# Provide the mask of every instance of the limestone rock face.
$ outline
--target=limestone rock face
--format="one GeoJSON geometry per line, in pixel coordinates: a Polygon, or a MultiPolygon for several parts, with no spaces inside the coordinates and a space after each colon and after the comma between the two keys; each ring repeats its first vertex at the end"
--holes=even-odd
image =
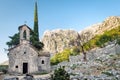
{"type": "Polygon", "coordinates": [[[107,18],[101,23],[95,24],[90,26],[83,30],[79,32],[80,36],[83,36],[81,37],[85,36],[85,41],[87,41],[87,38],[89,40],[95,36],[95,35],[104,33],[105,31],[110,30],[119,26],[120,26],[120,17],[116,16],[112,16],[107,18]]]}
{"type": "MultiPolygon", "coordinates": [[[[96,36],[94,35],[98,35],[103,33],[107,30],[110,30],[119,26],[120,26],[120,17],[116,16],[112,16],[110,17],[109,17],[102,22],[97,24],[95,24],[91,26],[90,26],[85,29],[81,31],[79,31],[79,33],[73,30],[58,30],[46,31],[43,36],[42,41],[43,42],[45,46],[44,45],[44,49],[51,52],[51,53],[55,53],[60,52],[64,49],[71,46],[71,44],[70,46],[71,41],[77,42],[81,42],[81,44],[85,42],[86,42],[94,37],[96,36]],[[78,36],[80,35],[81,39],[81,41],[78,40],[80,40],[78,36]],[[79,41],[76,41],[77,40],[79,41]]],[[[76,44],[79,45],[79,43],[76,44]]]]}
{"type": "Polygon", "coordinates": [[[79,33],[73,30],[63,30],[57,29],[59,30],[46,31],[43,36],[42,41],[44,44],[44,49],[51,52],[51,53],[55,53],[63,51],[62,50],[71,46],[70,43],[72,40],[77,40],[79,34],[77,34],[79,33]]]}

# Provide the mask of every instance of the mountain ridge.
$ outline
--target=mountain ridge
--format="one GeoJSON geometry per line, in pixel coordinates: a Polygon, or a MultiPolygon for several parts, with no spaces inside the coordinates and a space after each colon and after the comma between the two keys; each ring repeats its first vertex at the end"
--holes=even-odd
{"type": "MultiPolygon", "coordinates": [[[[97,35],[100,35],[104,33],[105,31],[110,30],[119,26],[120,26],[120,17],[118,16],[111,16],[105,19],[105,20],[100,23],[94,24],[86,28],[81,31],[77,32],[78,31],[63,29],[64,30],[60,29],[52,30],[51,31],[49,30],[45,31],[42,39],[42,42],[45,44],[44,49],[51,52],[51,53],[55,53],[54,54],[62,51],[66,48],[67,48],[71,47],[70,43],[73,39],[76,43],[76,41],[78,38],[78,36],[81,36],[83,40],[82,42],[84,43],[93,38],[97,35]]],[[[76,44],[79,46],[79,43],[76,44]]],[[[74,46],[76,45],[71,45],[74,46]]]]}

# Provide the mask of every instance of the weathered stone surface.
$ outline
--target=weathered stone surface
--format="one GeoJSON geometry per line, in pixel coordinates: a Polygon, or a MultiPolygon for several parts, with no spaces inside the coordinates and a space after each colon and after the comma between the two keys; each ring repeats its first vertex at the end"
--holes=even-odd
{"type": "Polygon", "coordinates": [[[50,56],[49,52],[41,51],[40,51],[31,45],[29,39],[30,41],[30,29],[27,25],[23,25],[19,27],[20,33],[20,44],[19,44],[16,46],[10,49],[9,50],[8,56],[9,58],[9,69],[8,69],[10,74],[12,74],[16,75],[30,73],[30,74],[35,73],[42,73],[43,71],[46,72],[50,72],[50,56]]]}
{"type": "Polygon", "coordinates": [[[77,40],[78,36],[78,32],[77,32],[73,30],[53,30],[51,31],[46,31],[43,36],[42,41],[44,44],[44,48],[46,51],[50,51],[51,53],[55,53],[60,52],[66,48],[70,47],[71,46],[70,43],[72,40],[77,40]]]}
{"type": "Polygon", "coordinates": [[[38,64],[37,62],[38,54],[33,48],[31,48],[29,44],[23,44],[13,49],[9,52],[9,73],[18,73],[22,74],[23,72],[23,63],[27,63],[28,65],[28,73],[33,73],[38,71],[37,63],[38,64]]]}
{"type": "Polygon", "coordinates": [[[0,80],[51,80],[50,77],[51,79],[50,74],[45,74],[43,75],[28,75],[18,76],[6,75],[5,76],[3,79],[0,80]]]}
{"type": "Polygon", "coordinates": [[[80,36],[85,36],[85,40],[83,41],[86,41],[92,39],[95,35],[104,33],[104,31],[110,30],[119,26],[120,26],[120,17],[118,16],[111,16],[107,18],[101,23],[95,24],[90,26],[83,30],[79,32],[80,36]]]}
{"type": "Polygon", "coordinates": [[[65,66],[65,70],[69,73],[71,74],[71,80],[86,80],[84,79],[93,80],[119,80],[120,78],[120,66],[119,68],[120,64],[119,65],[120,61],[120,54],[116,54],[116,52],[120,53],[120,47],[119,45],[111,44],[103,48],[99,48],[91,50],[92,51],[87,52],[87,60],[86,62],[82,61],[83,55],[71,56],[69,61],[71,62],[64,62],[60,63],[55,67],[64,66],[65,66]]]}
{"type": "Polygon", "coordinates": [[[89,40],[95,36],[95,35],[104,33],[104,31],[109,30],[110,30],[119,26],[120,26],[120,17],[116,16],[112,16],[110,17],[109,17],[106,19],[101,23],[92,25],[83,30],[78,33],[77,31],[71,30],[59,30],[45,31],[42,39],[42,42],[45,44],[44,49],[51,52],[52,53],[61,52],[63,49],[71,46],[70,43],[70,41],[74,40],[74,42],[78,42],[75,40],[78,40],[78,35],[80,35],[82,40],[81,43],[83,43],[89,40]]]}

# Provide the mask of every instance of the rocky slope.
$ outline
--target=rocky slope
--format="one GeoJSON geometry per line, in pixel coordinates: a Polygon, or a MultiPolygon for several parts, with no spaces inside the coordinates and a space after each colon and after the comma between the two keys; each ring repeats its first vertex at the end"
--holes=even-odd
{"type": "MultiPolygon", "coordinates": [[[[120,26],[120,17],[116,16],[112,16],[110,17],[109,17],[106,19],[101,23],[92,25],[93,26],[88,27],[85,29],[79,32],[79,33],[73,30],[61,30],[57,29],[59,30],[46,31],[43,36],[42,40],[44,44],[45,44],[44,49],[51,52],[51,53],[55,53],[60,52],[65,48],[72,46],[70,45],[71,41],[77,42],[78,38],[78,35],[80,35],[83,43],[89,40],[95,36],[95,35],[104,33],[104,31],[113,29],[114,28],[120,26]]],[[[79,45],[79,43],[76,44],[79,45]]]]}
{"type": "Polygon", "coordinates": [[[83,30],[79,32],[80,36],[85,37],[85,41],[90,39],[94,37],[96,35],[101,34],[108,30],[110,30],[119,26],[120,26],[120,17],[116,16],[112,16],[107,18],[101,23],[95,24],[90,26],[83,30]]]}
{"type": "Polygon", "coordinates": [[[44,43],[44,48],[47,52],[48,51],[52,53],[55,53],[60,52],[64,49],[71,46],[70,44],[72,40],[77,40],[79,34],[77,34],[79,33],[73,30],[61,30],[57,29],[59,30],[46,31],[43,36],[42,42],[44,43]]]}
{"type": "Polygon", "coordinates": [[[70,56],[69,61],[68,63],[67,61],[57,64],[59,65],[53,67],[56,67],[65,66],[67,72],[71,74],[71,80],[120,80],[120,45],[116,45],[113,43],[110,44],[103,48],[94,49],[88,52],[87,53],[87,61],[85,62],[83,61],[83,57],[82,53],[81,55],[74,56],[70,56]]]}

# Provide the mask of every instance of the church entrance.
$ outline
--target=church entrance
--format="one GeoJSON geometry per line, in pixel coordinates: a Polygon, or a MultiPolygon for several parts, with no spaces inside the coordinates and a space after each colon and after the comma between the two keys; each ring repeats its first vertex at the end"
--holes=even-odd
{"type": "Polygon", "coordinates": [[[24,74],[28,73],[28,63],[23,63],[23,74],[24,74]]]}

